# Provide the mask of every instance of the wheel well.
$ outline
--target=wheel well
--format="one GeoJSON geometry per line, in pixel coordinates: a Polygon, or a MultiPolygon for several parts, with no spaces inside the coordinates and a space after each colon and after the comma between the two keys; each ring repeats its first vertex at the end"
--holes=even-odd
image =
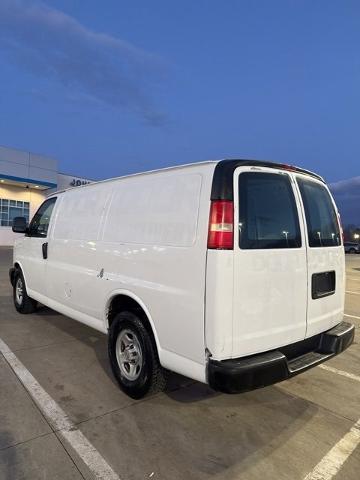
{"type": "Polygon", "coordinates": [[[132,312],[138,315],[142,322],[145,327],[155,340],[153,331],[147,315],[144,310],[137,301],[130,297],[126,295],[116,295],[111,301],[108,308],[107,318],[108,322],[108,328],[110,328],[112,322],[117,314],[121,312],[126,311],[132,312]]]}

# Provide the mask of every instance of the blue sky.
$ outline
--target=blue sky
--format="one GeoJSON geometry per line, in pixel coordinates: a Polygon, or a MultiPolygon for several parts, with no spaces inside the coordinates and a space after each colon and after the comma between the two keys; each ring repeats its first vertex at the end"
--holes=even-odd
{"type": "Polygon", "coordinates": [[[264,159],[294,164],[317,171],[331,182],[359,175],[360,155],[360,3],[356,1],[260,1],[229,0],[225,1],[146,1],[128,2],[117,0],[62,0],[34,1],[0,0],[0,144],[58,157],[61,171],[96,179],[182,163],[227,157],[264,159]]]}

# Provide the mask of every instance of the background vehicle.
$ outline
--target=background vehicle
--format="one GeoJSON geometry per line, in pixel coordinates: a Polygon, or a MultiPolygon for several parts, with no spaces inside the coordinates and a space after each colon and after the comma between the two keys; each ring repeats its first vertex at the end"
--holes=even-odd
{"type": "Polygon", "coordinates": [[[344,247],[345,253],[360,253],[360,245],[359,243],[351,242],[344,242],[344,247]]]}
{"type": "Polygon", "coordinates": [[[232,160],[199,163],[115,179],[56,193],[43,203],[28,228],[18,219],[13,228],[26,234],[15,243],[14,265],[10,273],[13,286],[15,308],[24,314],[34,311],[37,301],[109,335],[109,356],[113,371],[122,389],[132,397],[139,398],[151,390],[164,388],[167,369],[210,384],[215,390],[237,392],[270,384],[296,374],[327,359],[343,350],[352,342],[355,327],[342,321],[344,304],[344,253],[336,207],[322,177],[297,168],[263,162],[232,160]]]}

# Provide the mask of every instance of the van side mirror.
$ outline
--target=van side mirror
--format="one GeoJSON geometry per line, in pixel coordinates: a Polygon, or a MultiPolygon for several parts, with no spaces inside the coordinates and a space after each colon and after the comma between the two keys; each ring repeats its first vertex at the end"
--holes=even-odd
{"type": "Polygon", "coordinates": [[[13,219],[12,230],[13,232],[18,233],[26,233],[27,231],[27,222],[25,217],[16,217],[13,219]]]}

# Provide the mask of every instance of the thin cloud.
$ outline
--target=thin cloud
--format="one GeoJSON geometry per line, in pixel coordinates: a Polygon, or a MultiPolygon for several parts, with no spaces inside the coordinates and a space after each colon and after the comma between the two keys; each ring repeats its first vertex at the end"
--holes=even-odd
{"type": "Polygon", "coordinates": [[[161,125],[166,117],[153,106],[150,93],[163,76],[163,65],[157,57],[141,50],[122,40],[109,35],[92,31],[67,14],[39,3],[22,2],[17,0],[0,0],[0,49],[8,53],[12,59],[37,76],[55,79],[68,89],[82,94],[111,107],[131,111],[139,115],[147,122],[153,125],[161,125]]]}
{"type": "Polygon", "coordinates": [[[342,180],[331,184],[330,185],[331,190],[339,194],[343,194],[345,195],[355,191],[356,193],[357,191],[360,196],[360,176],[358,176],[346,180],[342,180]]]}

